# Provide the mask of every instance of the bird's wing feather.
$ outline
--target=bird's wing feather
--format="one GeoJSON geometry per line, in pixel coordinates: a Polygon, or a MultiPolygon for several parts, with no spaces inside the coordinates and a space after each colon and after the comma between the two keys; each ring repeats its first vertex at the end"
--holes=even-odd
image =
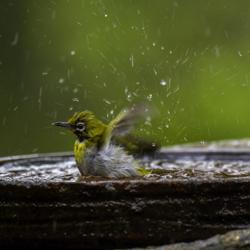
{"type": "Polygon", "coordinates": [[[137,122],[141,119],[146,117],[149,113],[149,109],[144,105],[138,105],[136,106],[135,106],[130,109],[125,109],[123,110],[109,123],[105,132],[104,138],[104,142],[103,147],[108,146],[113,136],[122,136],[127,134],[131,132],[137,122]]]}

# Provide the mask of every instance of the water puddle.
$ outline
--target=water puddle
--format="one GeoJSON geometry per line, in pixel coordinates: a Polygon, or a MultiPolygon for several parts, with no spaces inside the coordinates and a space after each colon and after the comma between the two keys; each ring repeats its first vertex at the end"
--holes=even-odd
{"type": "MultiPolygon", "coordinates": [[[[140,160],[142,165],[147,169],[152,171],[152,173],[141,178],[148,180],[180,179],[207,179],[230,178],[250,178],[250,161],[243,161],[237,160],[233,161],[213,160],[196,160],[189,158],[172,160],[162,159],[149,159],[145,158],[140,160]]],[[[16,161],[3,164],[0,168],[0,181],[16,181],[20,182],[24,181],[54,182],[73,182],[80,181],[78,170],[75,165],[74,159],[71,156],[60,160],[44,159],[41,158],[37,159],[16,161]]],[[[81,181],[96,181],[105,178],[91,177],[82,177],[81,181]]]]}

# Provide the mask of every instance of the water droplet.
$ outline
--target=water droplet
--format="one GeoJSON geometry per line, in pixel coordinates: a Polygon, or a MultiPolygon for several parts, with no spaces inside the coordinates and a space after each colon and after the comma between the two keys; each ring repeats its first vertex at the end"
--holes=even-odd
{"type": "Polygon", "coordinates": [[[78,91],[78,88],[74,88],[73,91],[73,93],[78,93],[79,89],[78,91]]]}
{"type": "Polygon", "coordinates": [[[131,66],[133,69],[134,65],[134,57],[132,53],[129,59],[131,63],[131,66]]]}
{"type": "Polygon", "coordinates": [[[219,46],[216,45],[214,48],[215,53],[216,57],[220,57],[220,50],[219,46]]]}
{"type": "Polygon", "coordinates": [[[151,117],[149,115],[147,118],[146,116],[145,125],[151,126],[152,125],[151,122],[151,117]]]}
{"type": "Polygon", "coordinates": [[[129,92],[127,95],[127,99],[130,103],[131,102],[131,98],[132,96],[129,92]]]}
{"type": "Polygon", "coordinates": [[[105,99],[102,100],[107,104],[110,105],[111,103],[109,100],[105,99]]]}
{"type": "Polygon", "coordinates": [[[65,79],[63,78],[61,78],[57,81],[61,84],[64,83],[65,79]]]}
{"type": "Polygon", "coordinates": [[[147,97],[147,98],[150,102],[152,99],[152,94],[149,94],[147,97]]]}
{"type": "Polygon", "coordinates": [[[20,33],[16,32],[13,40],[11,43],[11,46],[16,46],[18,44],[19,38],[19,34],[20,33]]]}
{"type": "Polygon", "coordinates": [[[32,151],[32,153],[34,153],[38,152],[38,148],[33,148],[32,151]]]}
{"type": "Polygon", "coordinates": [[[79,99],[75,97],[75,98],[72,99],[73,102],[79,102],[79,99]]]}
{"type": "Polygon", "coordinates": [[[167,82],[165,80],[161,80],[160,83],[160,85],[165,86],[166,86],[167,82]]]}

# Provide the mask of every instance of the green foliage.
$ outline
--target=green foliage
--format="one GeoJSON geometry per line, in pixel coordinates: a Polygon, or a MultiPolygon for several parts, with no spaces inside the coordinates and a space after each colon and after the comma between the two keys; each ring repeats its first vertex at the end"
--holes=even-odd
{"type": "Polygon", "coordinates": [[[1,138],[0,155],[10,155],[24,153],[72,150],[72,139],[67,132],[61,132],[50,126],[51,122],[66,119],[76,111],[90,109],[106,123],[123,108],[142,101],[150,101],[159,111],[159,118],[148,122],[138,130],[138,134],[153,138],[165,145],[185,142],[246,137],[250,136],[249,94],[250,90],[249,78],[250,58],[249,32],[250,26],[250,2],[242,0],[201,1],[197,0],[184,1],[180,0],[171,1],[131,0],[126,1],[108,0],[64,0],[58,1],[27,0],[23,1],[0,1],[0,16],[2,27],[0,34],[1,51],[0,62],[0,102],[1,111],[0,132],[1,138]]]}

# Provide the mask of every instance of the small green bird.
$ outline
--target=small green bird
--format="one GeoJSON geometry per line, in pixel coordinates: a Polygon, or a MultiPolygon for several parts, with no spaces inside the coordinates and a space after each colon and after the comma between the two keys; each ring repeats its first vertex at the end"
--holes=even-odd
{"type": "Polygon", "coordinates": [[[139,153],[142,151],[152,152],[156,150],[157,146],[151,143],[145,142],[143,140],[137,141],[134,137],[129,134],[138,120],[146,116],[148,109],[143,106],[136,106],[130,109],[124,109],[107,125],[95,117],[93,113],[89,111],[76,112],[67,122],[55,122],[53,125],[66,128],[72,131],[77,137],[74,147],[74,154],[77,166],[81,174],[85,176],[86,175],[99,176],[113,178],[136,177],[145,174],[145,169],[141,168],[133,156],[127,152],[130,151],[139,153]]]}

